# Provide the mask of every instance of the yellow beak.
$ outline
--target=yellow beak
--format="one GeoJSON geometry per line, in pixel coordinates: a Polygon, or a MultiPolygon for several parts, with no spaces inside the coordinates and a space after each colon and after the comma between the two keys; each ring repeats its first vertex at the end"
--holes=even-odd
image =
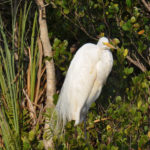
{"type": "Polygon", "coordinates": [[[103,44],[113,49],[116,49],[114,46],[109,43],[105,42],[103,44]]]}

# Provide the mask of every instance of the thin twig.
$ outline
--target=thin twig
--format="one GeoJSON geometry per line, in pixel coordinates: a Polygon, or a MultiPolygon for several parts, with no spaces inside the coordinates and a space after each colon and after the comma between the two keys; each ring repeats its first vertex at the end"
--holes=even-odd
{"type": "MultiPolygon", "coordinates": [[[[111,118],[102,118],[100,119],[94,120],[94,123],[98,123],[102,121],[109,120],[111,118]]],[[[85,129],[88,130],[95,128],[93,127],[95,126],[90,127],[90,126],[85,129]]]]}
{"type": "Polygon", "coordinates": [[[43,107],[43,105],[41,105],[40,110],[37,121],[37,124],[39,124],[42,119],[43,107]]]}
{"type": "Polygon", "coordinates": [[[129,38],[131,43],[134,47],[141,58],[148,64],[149,64],[149,63],[139,51],[137,46],[136,45],[133,41],[132,38],[129,38]]]}
{"type": "Polygon", "coordinates": [[[106,20],[105,13],[105,8],[104,1],[102,0],[103,8],[103,10],[104,22],[108,30],[108,35],[110,40],[110,29],[108,24],[106,20]]]}
{"type": "Polygon", "coordinates": [[[42,91],[41,90],[38,96],[38,99],[40,99],[43,94],[46,90],[47,84],[45,84],[42,91]]]}
{"type": "Polygon", "coordinates": [[[41,78],[46,70],[46,67],[44,65],[44,67],[41,71],[41,78]]]}
{"type": "Polygon", "coordinates": [[[79,24],[79,25],[71,20],[68,16],[63,13],[63,11],[60,13],[62,13],[64,17],[77,27],[85,33],[89,38],[97,41],[97,38],[94,37],[89,34],[82,25],[79,20],[76,19],[76,20],[79,24]]]}
{"type": "Polygon", "coordinates": [[[142,64],[135,54],[133,54],[134,57],[139,65],[140,65],[144,72],[147,71],[146,67],[142,64]]]}
{"type": "Polygon", "coordinates": [[[94,120],[94,123],[97,123],[103,121],[111,119],[109,118],[102,118],[100,119],[94,120]]]}
{"type": "Polygon", "coordinates": [[[148,55],[147,58],[149,66],[150,66],[150,57],[148,55]]]}
{"type": "Polygon", "coordinates": [[[90,38],[97,41],[97,38],[95,38],[89,34],[83,26],[81,22],[78,20],[77,20],[79,24],[81,30],[90,38]]]}
{"type": "Polygon", "coordinates": [[[119,19],[116,13],[115,16],[116,21],[119,31],[120,34],[122,38],[120,38],[120,41],[121,39],[123,44],[124,42],[123,38],[124,39],[123,37],[124,35],[120,27],[120,17],[119,19]]]}

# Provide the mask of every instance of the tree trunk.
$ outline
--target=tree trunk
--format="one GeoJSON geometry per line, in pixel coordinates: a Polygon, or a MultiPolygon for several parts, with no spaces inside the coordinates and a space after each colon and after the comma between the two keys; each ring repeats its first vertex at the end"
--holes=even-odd
{"type": "MultiPolygon", "coordinates": [[[[47,89],[46,93],[47,97],[46,104],[46,108],[52,108],[54,107],[53,100],[53,96],[56,90],[55,70],[54,63],[52,57],[52,48],[49,40],[48,33],[46,18],[46,11],[43,0],[35,0],[38,6],[39,10],[39,16],[40,34],[40,39],[41,39],[44,52],[44,56],[48,59],[46,60],[45,61],[47,77],[47,89]]],[[[48,140],[44,139],[44,143],[45,147],[46,150],[51,147],[52,149],[53,145],[52,138],[48,140]]],[[[47,119],[45,119],[45,131],[48,127],[49,129],[49,120],[47,119]]]]}

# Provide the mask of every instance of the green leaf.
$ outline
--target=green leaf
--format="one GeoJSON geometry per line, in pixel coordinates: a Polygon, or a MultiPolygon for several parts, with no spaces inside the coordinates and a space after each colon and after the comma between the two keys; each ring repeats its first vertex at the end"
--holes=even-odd
{"type": "Polygon", "coordinates": [[[53,95],[53,102],[56,106],[58,99],[59,95],[57,93],[53,95]]]}
{"type": "Polygon", "coordinates": [[[131,7],[132,3],[131,0],[126,0],[126,3],[128,7],[131,7]]]}
{"type": "Polygon", "coordinates": [[[96,103],[94,101],[91,106],[91,108],[92,108],[96,107],[96,103]]]}
{"type": "Polygon", "coordinates": [[[114,38],[112,41],[113,44],[116,45],[120,43],[120,40],[118,38],[114,38]]]}
{"type": "Polygon", "coordinates": [[[130,20],[128,21],[122,25],[122,29],[125,31],[129,31],[130,30],[132,26],[130,20]]]}
{"type": "Polygon", "coordinates": [[[116,102],[120,102],[122,98],[120,97],[122,96],[117,96],[116,98],[116,102]]]}
{"type": "Polygon", "coordinates": [[[128,54],[128,49],[125,49],[123,53],[123,55],[125,58],[128,54]]]}
{"type": "Polygon", "coordinates": [[[35,137],[36,134],[35,129],[32,129],[29,133],[29,137],[28,137],[30,141],[33,141],[35,137]]]}
{"type": "Polygon", "coordinates": [[[111,128],[110,124],[109,126],[108,124],[106,127],[107,130],[110,130],[111,128]]]}
{"type": "Polygon", "coordinates": [[[135,16],[132,16],[130,20],[131,20],[131,23],[135,23],[136,21],[136,20],[135,16]]]}
{"type": "Polygon", "coordinates": [[[114,146],[113,147],[112,145],[111,150],[118,150],[118,147],[114,146]]]}
{"type": "Polygon", "coordinates": [[[77,0],[73,0],[73,3],[77,3],[77,0]]]}
{"type": "Polygon", "coordinates": [[[141,147],[148,141],[148,136],[146,135],[142,135],[138,142],[140,148],[141,147]]]}
{"type": "Polygon", "coordinates": [[[142,104],[142,101],[140,100],[137,105],[137,106],[139,110],[142,104]]]}
{"type": "Polygon", "coordinates": [[[133,67],[130,67],[128,72],[129,74],[133,73],[134,69],[133,67]]]}
{"type": "Polygon", "coordinates": [[[148,133],[148,137],[150,138],[150,130],[148,133]]]}
{"type": "Polygon", "coordinates": [[[37,149],[41,150],[44,149],[44,144],[42,139],[40,142],[39,140],[39,143],[37,147],[37,149]]]}
{"type": "Polygon", "coordinates": [[[133,73],[134,69],[133,67],[128,68],[127,66],[124,70],[124,73],[127,75],[129,75],[133,73]]]}
{"type": "Polygon", "coordinates": [[[65,13],[66,15],[69,14],[70,10],[69,12],[69,9],[66,8],[62,11],[64,11],[64,15],[65,13]]]}
{"type": "Polygon", "coordinates": [[[58,47],[58,45],[62,42],[57,38],[55,38],[54,41],[53,45],[53,49],[56,49],[54,48],[58,47]]]}
{"type": "Polygon", "coordinates": [[[144,131],[147,132],[149,128],[147,127],[149,126],[144,126],[144,131]]]}
{"type": "Polygon", "coordinates": [[[150,97],[148,97],[148,102],[150,105],[150,97]]]}

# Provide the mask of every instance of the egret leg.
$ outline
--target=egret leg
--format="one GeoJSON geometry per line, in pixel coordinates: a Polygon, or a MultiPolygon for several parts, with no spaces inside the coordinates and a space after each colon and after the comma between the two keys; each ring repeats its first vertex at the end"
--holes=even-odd
{"type": "Polygon", "coordinates": [[[84,122],[84,132],[85,140],[87,140],[87,136],[86,127],[86,121],[87,117],[85,117],[84,122]]]}

